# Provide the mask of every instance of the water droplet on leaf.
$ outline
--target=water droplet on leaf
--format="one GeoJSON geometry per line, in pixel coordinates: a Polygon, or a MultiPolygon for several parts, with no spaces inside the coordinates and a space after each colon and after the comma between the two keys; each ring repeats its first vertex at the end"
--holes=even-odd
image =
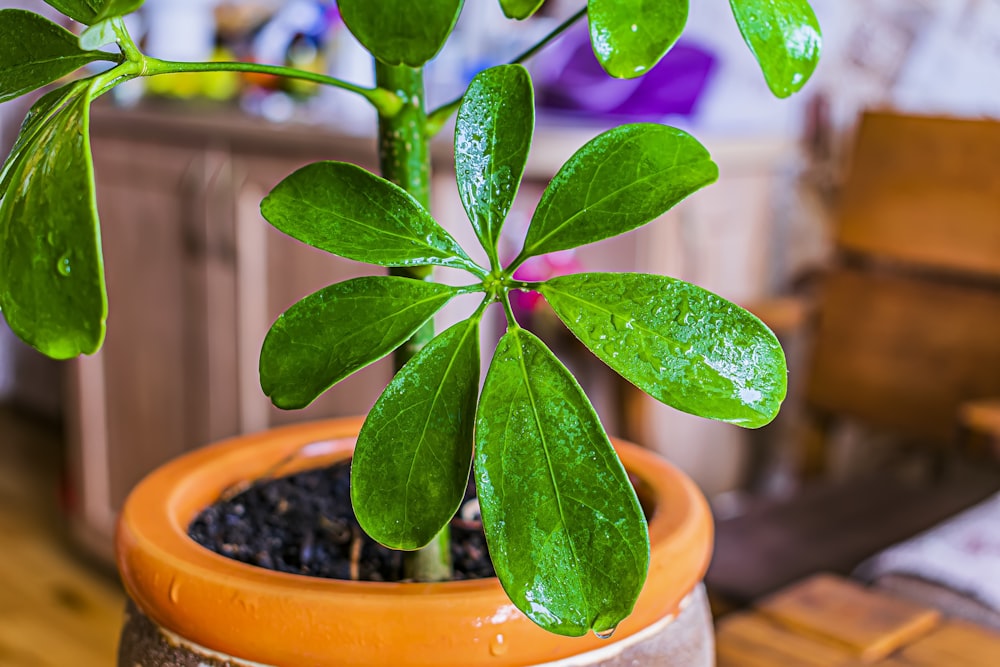
{"type": "Polygon", "coordinates": [[[613,327],[620,332],[625,332],[634,329],[634,320],[614,314],[611,317],[613,327]]]}
{"type": "Polygon", "coordinates": [[[597,638],[604,640],[610,639],[614,634],[617,628],[613,627],[606,630],[599,631],[595,630],[594,633],[597,638]]]}
{"type": "Polygon", "coordinates": [[[57,261],[56,268],[59,274],[65,277],[69,277],[71,273],[72,269],[69,252],[61,256],[57,261]]]}

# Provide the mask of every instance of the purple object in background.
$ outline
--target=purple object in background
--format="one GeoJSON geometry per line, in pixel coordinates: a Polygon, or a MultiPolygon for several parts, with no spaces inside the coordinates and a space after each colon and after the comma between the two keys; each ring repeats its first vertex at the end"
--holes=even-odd
{"type": "Polygon", "coordinates": [[[575,30],[565,36],[565,47],[561,52],[566,55],[561,62],[553,62],[539,73],[539,102],[541,107],[549,110],[605,116],[622,116],[654,120],[670,115],[691,117],[716,65],[716,59],[711,52],[691,42],[680,40],[662,60],[644,76],[636,79],[615,79],[604,72],[593,53],[586,30],[575,30]]]}

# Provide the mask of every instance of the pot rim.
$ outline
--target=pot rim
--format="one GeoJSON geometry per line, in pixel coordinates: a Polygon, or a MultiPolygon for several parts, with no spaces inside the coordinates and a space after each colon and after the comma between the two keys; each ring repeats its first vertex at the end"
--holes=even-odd
{"type": "Polygon", "coordinates": [[[654,498],[655,506],[649,521],[651,552],[648,579],[631,616],[622,623],[612,640],[560,637],[540,629],[513,607],[496,578],[435,583],[360,582],[325,579],[268,570],[229,559],[199,545],[187,536],[186,528],[195,515],[235,484],[264,476],[278,476],[348,458],[363,418],[345,418],[294,425],[230,439],[183,455],[152,472],[128,495],[116,531],[117,562],[125,588],[140,610],[164,628],[201,646],[261,664],[321,665],[403,664],[458,665],[489,663],[499,666],[542,663],[608,646],[673,613],[704,576],[712,550],[712,520],[704,497],[688,477],[649,451],[617,439],[612,440],[627,469],[654,498]]]}

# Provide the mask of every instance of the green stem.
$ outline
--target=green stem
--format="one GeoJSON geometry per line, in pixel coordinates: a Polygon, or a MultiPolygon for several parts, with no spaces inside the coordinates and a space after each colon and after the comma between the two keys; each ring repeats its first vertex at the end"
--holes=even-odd
{"type": "Polygon", "coordinates": [[[124,57],[128,60],[134,62],[141,62],[145,57],[138,48],[128,31],[123,17],[117,17],[112,20],[111,24],[117,38],[117,43],[124,57]]]}
{"type": "Polygon", "coordinates": [[[586,15],[588,7],[584,6],[534,45],[516,57],[510,62],[513,64],[525,62],[546,46],[553,41],[579,20],[586,15]]]}
{"type": "MultiPolygon", "coordinates": [[[[395,93],[403,102],[402,108],[393,115],[379,115],[378,130],[378,149],[382,176],[406,190],[426,210],[430,211],[430,157],[429,140],[425,132],[426,120],[424,97],[423,71],[405,66],[393,66],[376,62],[376,81],[378,86],[395,93]]],[[[429,323],[393,355],[398,370],[433,337],[433,325],[429,323]]],[[[390,268],[390,274],[420,280],[430,280],[432,271],[430,266],[390,268]]]]}
{"type": "Polygon", "coordinates": [[[421,582],[448,581],[452,579],[452,562],[450,550],[450,528],[447,524],[427,546],[415,551],[403,552],[403,563],[404,577],[409,580],[421,582]]]}
{"type": "Polygon", "coordinates": [[[507,321],[508,330],[515,329],[519,329],[520,327],[513,312],[509,297],[509,292],[504,291],[501,299],[507,321]]]}
{"type": "Polygon", "coordinates": [[[379,158],[383,177],[402,187],[428,210],[430,201],[430,168],[429,145],[424,132],[427,119],[424,104],[424,86],[422,70],[404,66],[392,66],[376,61],[376,81],[378,86],[394,93],[402,102],[400,110],[393,114],[379,114],[379,158]]]}
{"type": "MultiPolygon", "coordinates": [[[[381,172],[383,177],[403,188],[419,202],[426,210],[430,211],[430,177],[431,173],[429,139],[426,129],[425,93],[422,69],[389,65],[376,61],[375,70],[377,87],[393,92],[403,103],[396,113],[379,113],[378,146],[381,172]]],[[[418,581],[442,581],[451,579],[450,529],[446,526],[425,548],[404,554],[404,570],[406,577],[418,581]]],[[[432,320],[415,333],[411,339],[393,354],[396,369],[400,368],[434,337],[432,320]]],[[[391,268],[390,274],[421,280],[430,280],[431,266],[391,268]]]]}
{"type": "MultiPolygon", "coordinates": [[[[557,38],[586,14],[587,10],[585,6],[562,23],[531,47],[510,61],[510,64],[517,64],[525,62],[557,38]]],[[[461,104],[462,96],[430,112],[428,116],[427,131],[429,136],[433,136],[442,129],[452,115],[456,113],[461,104]]]]}
{"type": "Polygon", "coordinates": [[[178,73],[231,72],[242,72],[264,74],[308,81],[345,90],[360,95],[369,101],[381,115],[390,116],[400,112],[403,106],[403,101],[391,91],[380,88],[365,88],[346,81],[318,73],[287,67],[254,63],[234,62],[184,62],[164,61],[147,56],[143,56],[144,67],[141,76],[153,76],[178,73]]]}

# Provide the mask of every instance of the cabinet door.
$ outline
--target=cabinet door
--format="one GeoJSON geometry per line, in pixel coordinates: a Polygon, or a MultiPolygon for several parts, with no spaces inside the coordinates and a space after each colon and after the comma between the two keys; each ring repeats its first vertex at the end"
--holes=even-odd
{"type": "Polygon", "coordinates": [[[311,156],[280,157],[215,149],[195,144],[187,147],[109,135],[96,135],[93,142],[110,308],[106,343],[100,354],[74,362],[70,379],[69,432],[82,520],[89,532],[111,536],[113,516],[132,487],[150,470],[183,452],[229,436],[302,420],[366,413],[391,376],[391,361],[382,360],[341,383],[305,410],[286,412],[273,408],[259,387],[258,356],[263,338],[275,318],[297,300],[325,285],[381,270],[339,258],[300,243],[274,230],[260,217],[259,204],[264,195],[287,174],[311,160],[311,156]]]}
{"type": "Polygon", "coordinates": [[[70,373],[69,432],[82,520],[99,533],[110,533],[114,513],[134,484],[151,469],[203,441],[208,434],[198,417],[225,401],[212,393],[206,379],[211,372],[200,353],[203,325],[190,315],[198,309],[202,289],[191,267],[199,265],[198,254],[204,252],[205,197],[211,166],[203,151],[96,136],[93,143],[109,298],[108,336],[100,354],[76,361],[70,373]]]}

